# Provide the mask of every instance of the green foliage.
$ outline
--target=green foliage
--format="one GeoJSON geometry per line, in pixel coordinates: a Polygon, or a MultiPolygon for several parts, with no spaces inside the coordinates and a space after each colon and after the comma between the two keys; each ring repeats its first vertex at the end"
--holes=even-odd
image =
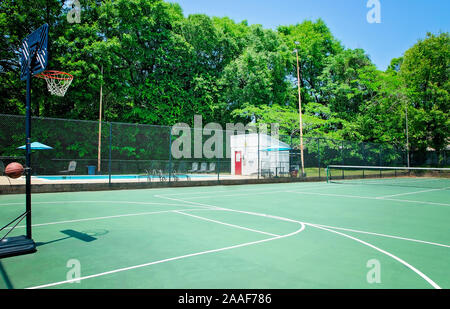
{"type": "MultiPolygon", "coordinates": [[[[322,86],[319,78],[326,65],[325,60],[329,57],[340,53],[343,49],[339,41],[333,35],[323,20],[320,19],[315,22],[309,21],[305,21],[301,24],[286,26],[279,26],[278,31],[279,35],[291,51],[297,48],[299,56],[300,79],[302,91],[302,101],[307,102],[313,101],[319,102],[322,94],[321,90],[322,86]]],[[[297,60],[295,54],[292,52],[288,65],[289,75],[297,80],[297,60]]],[[[296,102],[297,93],[296,90],[291,92],[291,102],[296,102]]]]}
{"type": "MultiPolygon", "coordinates": [[[[44,81],[35,79],[33,91],[33,116],[39,116],[93,120],[97,120],[101,86],[103,93],[104,119],[110,121],[147,124],[171,125],[182,121],[191,125],[195,114],[202,114],[204,123],[213,121],[224,125],[228,122],[280,123],[281,133],[297,138],[299,125],[299,106],[297,82],[297,58],[294,49],[298,50],[304,133],[309,136],[370,142],[387,143],[401,147],[406,147],[406,111],[408,111],[411,149],[445,149],[449,143],[450,129],[449,119],[450,85],[448,78],[450,57],[450,38],[448,33],[430,34],[392,62],[385,73],[377,69],[363,49],[345,49],[333,35],[323,20],[307,21],[293,25],[284,25],[275,30],[265,29],[259,25],[249,25],[246,21],[237,23],[226,17],[219,18],[196,14],[185,17],[180,5],[157,0],[82,0],[81,24],[69,24],[66,17],[69,9],[62,0],[3,0],[0,4],[0,95],[1,114],[24,114],[25,84],[19,80],[19,58],[17,53],[22,39],[43,23],[50,24],[50,68],[70,72],[75,78],[65,97],[61,98],[48,95],[44,81]]],[[[137,146],[125,146],[114,150],[127,156],[143,157],[137,146]]],[[[72,150],[84,156],[91,152],[81,144],[71,143],[72,150]]],[[[126,130],[131,137],[135,133],[126,130]]]]}
{"type": "Polygon", "coordinates": [[[350,120],[354,118],[360,107],[370,95],[370,90],[366,87],[362,87],[362,83],[359,79],[361,73],[373,66],[369,59],[360,48],[355,50],[346,50],[336,55],[328,57],[325,61],[326,66],[319,78],[322,85],[322,100],[328,103],[332,111],[337,113],[343,118],[350,120]]]}
{"type": "Polygon", "coordinates": [[[449,78],[450,56],[450,36],[447,32],[436,35],[428,33],[426,40],[421,40],[405,53],[403,62],[400,69],[399,74],[402,78],[405,86],[408,103],[413,110],[414,115],[421,115],[420,118],[413,118],[413,125],[414,133],[413,145],[420,149],[431,147],[438,150],[444,149],[449,145],[450,128],[449,124],[450,96],[450,82],[449,78]]]}
{"type": "Polygon", "coordinates": [[[221,83],[223,90],[223,95],[222,99],[226,108],[232,111],[240,108],[247,104],[255,106],[268,106],[282,104],[286,104],[286,96],[288,84],[285,80],[286,72],[286,58],[288,54],[287,48],[279,39],[276,33],[270,30],[264,30],[260,25],[250,26],[247,38],[247,46],[238,57],[229,63],[224,69],[221,83]]]}

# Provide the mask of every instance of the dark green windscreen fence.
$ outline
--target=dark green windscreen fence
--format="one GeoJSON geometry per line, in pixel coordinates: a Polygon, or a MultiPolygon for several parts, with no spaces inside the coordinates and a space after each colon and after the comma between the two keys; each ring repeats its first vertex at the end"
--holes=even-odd
{"type": "MultiPolygon", "coordinates": [[[[206,131],[199,129],[185,129],[182,133],[172,134],[173,127],[123,123],[103,122],[101,128],[101,141],[99,146],[99,123],[95,121],[88,121],[42,118],[34,117],[32,123],[32,141],[51,146],[53,150],[32,150],[32,173],[36,176],[54,176],[81,175],[102,177],[116,181],[125,181],[133,178],[144,181],[219,180],[239,177],[261,179],[269,177],[301,177],[302,164],[300,146],[299,136],[278,136],[277,140],[280,144],[273,146],[267,145],[268,136],[245,131],[206,131]],[[246,134],[243,144],[239,147],[232,148],[229,136],[246,134]],[[181,157],[171,151],[173,145],[183,136],[185,143],[176,149],[186,154],[181,157]],[[69,171],[70,162],[77,162],[74,170],[69,171]],[[236,162],[239,151],[242,161],[236,162]]],[[[303,137],[303,165],[306,177],[325,180],[327,165],[375,166],[407,166],[407,155],[405,150],[393,145],[342,141],[323,138],[303,137]]],[[[24,150],[17,149],[25,143],[25,116],[0,115],[0,160],[5,166],[11,162],[25,163],[24,150]]],[[[450,165],[447,151],[410,152],[410,166],[446,167],[450,165]]]]}

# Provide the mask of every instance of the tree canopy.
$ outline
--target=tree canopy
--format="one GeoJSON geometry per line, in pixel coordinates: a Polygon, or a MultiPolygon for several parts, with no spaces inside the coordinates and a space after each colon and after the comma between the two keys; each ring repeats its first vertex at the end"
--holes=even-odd
{"type": "Polygon", "coordinates": [[[449,143],[450,129],[449,117],[450,87],[449,77],[450,57],[450,38],[448,33],[429,34],[393,61],[386,71],[378,70],[364,50],[346,48],[331,32],[323,20],[304,21],[295,25],[285,25],[273,30],[242,22],[238,23],[226,17],[222,18],[196,14],[185,17],[180,5],[157,0],[82,0],[81,23],[69,23],[66,18],[70,8],[61,0],[3,0],[0,4],[0,95],[1,114],[24,114],[25,85],[19,78],[19,46],[24,37],[45,22],[50,26],[50,69],[67,71],[76,77],[64,99],[47,95],[44,80],[34,80],[33,97],[33,114],[37,116],[94,120],[98,117],[99,88],[103,86],[104,115],[107,120],[133,123],[171,125],[180,122],[192,124],[194,114],[202,115],[204,122],[217,122],[224,125],[228,122],[279,122],[282,133],[291,134],[298,128],[297,59],[293,49],[298,49],[301,76],[300,80],[305,134],[357,141],[382,142],[406,146],[405,113],[409,116],[410,144],[413,149],[445,149],[449,143]]]}

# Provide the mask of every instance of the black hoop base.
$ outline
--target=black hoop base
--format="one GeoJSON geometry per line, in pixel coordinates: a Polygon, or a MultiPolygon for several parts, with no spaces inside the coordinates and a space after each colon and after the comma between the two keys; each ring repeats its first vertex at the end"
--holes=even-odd
{"type": "Polygon", "coordinates": [[[36,252],[36,245],[34,241],[30,239],[25,236],[19,236],[15,237],[10,237],[3,240],[0,244],[0,258],[2,258],[32,253],[36,252]]]}

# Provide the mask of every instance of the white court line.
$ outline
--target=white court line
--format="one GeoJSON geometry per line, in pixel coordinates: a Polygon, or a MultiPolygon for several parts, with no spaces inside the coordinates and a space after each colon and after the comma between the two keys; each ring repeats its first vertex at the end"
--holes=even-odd
{"type": "MultiPolygon", "coordinates": [[[[257,191],[259,192],[252,193],[248,193],[242,194],[238,193],[236,194],[218,195],[210,196],[212,195],[204,196],[198,196],[180,199],[172,198],[167,194],[161,195],[154,195],[154,197],[159,198],[163,198],[175,201],[186,203],[194,204],[203,207],[210,207],[212,206],[207,206],[204,204],[187,201],[189,199],[194,199],[199,198],[201,199],[206,198],[226,196],[228,197],[235,196],[247,196],[257,194],[262,194],[281,193],[286,192],[285,189],[284,189],[280,191],[276,190],[277,191],[268,191],[267,188],[263,190],[262,189],[248,190],[236,190],[237,192],[248,191],[257,191]],[[264,191],[265,192],[260,192],[260,191],[264,191]]],[[[303,189],[307,189],[322,188],[325,183],[321,183],[321,185],[302,188],[303,189]]],[[[225,191],[206,192],[202,192],[202,194],[206,193],[210,194],[226,192],[231,192],[227,190],[223,190],[225,191]]],[[[174,194],[169,195],[171,196],[176,195],[174,194]]],[[[184,194],[175,194],[177,195],[182,195],[184,194]]],[[[199,193],[192,193],[195,194],[201,194],[199,193]]]]}
{"type": "Polygon", "coordinates": [[[244,227],[237,225],[227,223],[219,221],[206,218],[190,214],[187,214],[183,212],[179,211],[175,211],[173,212],[181,214],[183,215],[192,217],[207,221],[223,225],[232,227],[249,231],[262,234],[267,235],[274,237],[279,237],[280,235],[270,233],[257,230],[244,227]]]}
{"type": "MultiPolygon", "coordinates": [[[[301,223],[303,224],[320,229],[321,229],[340,235],[354,240],[372,248],[396,260],[404,265],[410,269],[424,279],[436,289],[441,289],[438,285],[428,277],[420,271],[414,267],[398,257],[369,243],[356,238],[349,235],[332,230],[326,228],[318,225],[305,223],[301,223]]],[[[219,208],[216,206],[210,205],[206,206],[214,207],[223,210],[235,211],[236,212],[252,214],[253,213],[242,211],[237,211],[230,209],[223,208],[219,208]]],[[[275,216],[270,216],[263,214],[258,215],[276,218],[275,216]]],[[[295,220],[287,219],[293,221],[295,220]]],[[[201,205],[205,205],[207,204],[203,204],[201,205]]]]}
{"type": "MultiPolygon", "coordinates": [[[[329,226],[320,224],[310,223],[306,223],[305,221],[305,224],[318,226],[328,228],[358,233],[365,234],[396,239],[414,242],[420,243],[437,246],[450,248],[450,245],[446,245],[438,243],[420,240],[415,239],[396,236],[371,232],[364,231],[345,228],[339,227],[329,226]]],[[[189,210],[192,211],[196,211],[199,209],[192,209],[194,210],[189,210]]],[[[187,210],[182,210],[185,211],[187,210]]]]}
{"type": "Polygon", "coordinates": [[[441,203],[429,202],[413,200],[394,199],[389,198],[384,198],[383,200],[395,201],[402,202],[416,203],[423,204],[433,205],[440,206],[450,206],[450,204],[441,203]]]}
{"type": "MultiPolygon", "coordinates": [[[[154,195],[155,197],[166,196],[166,197],[171,196],[177,196],[182,195],[180,196],[193,195],[212,194],[229,193],[233,191],[234,192],[250,192],[255,191],[259,192],[260,191],[267,192],[269,188],[246,189],[240,190],[233,187],[234,188],[231,188],[233,189],[212,191],[212,190],[208,191],[194,192],[176,193],[166,194],[160,194],[154,195]]],[[[326,182],[322,182],[318,183],[314,182],[312,186],[304,187],[302,185],[302,189],[307,189],[319,187],[323,187],[323,185],[327,183],[326,182]],[[316,184],[320,184],[321,185],[316,185],[316,184]]],[[[304,183],[286,183],[292,186],[295,185],[303,184],[307,185],[304,183]]],[[[279,184],[271,184],[274,185],[281,185],[279,184]]],[[[272,188],[277,190],[279,189],[277,188],[272,188]]],[[[285,185],[287,184],[282,184],[285,185]]]]}
{"type": "Polygon", "coordinates": [[[160,198],[166,199],[170,200],[184,203],[193,204],[193,205],[198,207],[199,206],[203,207],[207,209],[219,209],[219,207],[209,205],[196,202],[188,201],[183,200],[169,197],[162,195],[155,195],[155,197],[160,198]]]}
{"type": "Polygon", "coordinates": [[[196,199],[204,199],[216,197],[217,198],[227,197],[244,196],[257,195],[266,194],[281,193],[285,192],[285,189],[279,191],[259,192],[246,193],[230,194],[211,195],[203,196],[197,196],[193,197],[183,198],[184,202],[185,200],[196,199]]]}
{"type": "MultiPolygon", "coordinates": [[[[109,219],[120,218],[137,216],[148,215],[167,213],[175,212],[178,210],[164,210],[166,211],[161,211],[149,212],[139,213],[127,214],[110,216],[98,217],[69,220],[52,222],[36,224],[32,224],[32,227],[38,227],[52,225],[53,225],[82,222],[89,221],[104,220],[109,219]]],[[[189,211],[198,210],[197,208],[195,209],[183,209],[183,211],[189,211]]],[[[25,228],[26,226],[24,225],[20,225],[15,228],[25,228]]],[[[8,229],[12,229],[10,228],[5,228],[8,229]]]]}
{"type": "MultiPolygon", "coordinates": [[[[321,224],[305,222],[303,223],[310,225],[315,225],[328,228],[347,231],[364,234],[374,235],[377,236],[402,240],[437,246],[450,248],[450,245],[447,245],[434,242],[420,240],[409,238],[391,235],[378,233],[359,230],[350,229],[346,228],[331,226],[321,224]]],[[[194,209],[186,210],[182,209],[183,212],[188,211],[209,211],[218,210],[238,212],[248,214],[254,215],[258,215],[271,218],[278,218],[273,216],[243,211],[240,211],[228,209],[194,209]]]]}
{"type": "MultiPolygon", "coordinates": [[[[61,224],[82,222],[87,221],[91,221],[111,219],[125,217],[130,217],[135,216],[168,213],[174,212],[181,213],[179,210],[168,210],[164,211],[160,211],[140,213],[119,215],[112,216],[98,217],[80,219],[61,221],[37,224],[34,224],[31,226],[36,227],[61,224]]],[[[397,236],[396,236],[352,229],[337,227],[314,223],[308,223],[308,224],[320,226],[334,229],[366,234],[397,239],[420,243],[450,248],[450,245],[446,245],[438,243],[397,236]]],[[[193,209],[183,209],[182,212],[189,211],[229,211],[242,213],[247,214],[267,217],[269,218],[280,219],[280,217],[262,214],[251,212],[234,210],[230,209],[213,208],[197,208],[193,209]]],[[[278,236],[280,235],[261,232],[271,236],[278,236]]],[[[25,228],[25,225],[20,225],[15,228],[25,228]]],[[[219,223],[218,221],[207,219],[213,222],[219,223]]],[[[189,216],[189,214],[183,213],[182,214],[189,216]]],[[[191,215],[190,216],[196,217],[198,216],[191,215]]]]}
{"type": "Polygon", "coordinates": [[[302,226],[297,230],[289,234],[284,235],[261,240],[227,247],[194,253],[176,257],[161,260],[119,269],[109,271],[73,279],[57,282],[36,286],[27,289],[35,289],[46,288],[60,285],[83,280],[94,278],[125,271],[141,268],[172,261],[203,255],[220,252],[254,245],[272,241],[289,237],[293,236],[300,233],[305,229],[305,225],[301,222],[297,222],[302,226]]]}
{"type": "Polygon", "coordinates": [[[264,191],[267,189],[260,189],[262,188],[254,189],[247,189],[241,190],[231,189],[231,188],[228,190],[215,190],[217,191],[209,190],[211,191],[190,192],[178,193],[162,194],[165,196],[176,196],[183,195],[181,196],[192,195],[199,195],[207,193],[211,194],[212,193],[222,193],[229,192],[233,190],[240,192],[259,191],[264,191]]]}
{"type": "MultiPolygon", "coordinates": [[[[190,211],[209,210],[226,210],[236,212],[258,215],[273,218],[284,219],[284,221],[295,222],[299,223],[302,227],[298,230],[290,234],[249,243],[242,244],[234,246],[195,253],[173,258],[153,262],[115,270],[79,278],[33,287],[31,288],[42,288],[54,286],[76,281],[97,277],[119,272],[148,266],[181,259],[210,253],[223,251],[252,245],[279,239],[292,236],[299,233],[304,230],[305,224],[299,221],[273,216],[248,212],[222,208],[216,206],[181,200],[162,196],[158,196],[156,197],[164,198],[190,204],[195,204],[210,209],[193,209],[190,211]]],[[[355,240],[379,251],[399,261],[417,273],[428,282],[433,285],[434,283],[439,288],[434,282],[419,271],[404,261],[393,255],[370,244],[358,239],[345,234],[330,230],[329,231],[355,240]]],[[[315,225],[309,224],[310,226],[326,230],[326,228],[315,225]]]]}
{"type": "MultiPolygon", "coordinates": [[[[346,228],[331,226],[321,224],[305,222],[303,223],[310,225],[315,225],[327,228],[352,232],[377,236],[396,239],[420,243],[424,244],[437,246],[450,248],[450,245],[441,244],[439,243],[421,240],[403,237],[373,232],[358,230],[346,228]]],[[[250,212],[241,211],[226,209],[183,209],[182,212],[188,211],[192,212],[193,211],[197,212],[198,211],[218,211],[216,210],[225,211],[230,211],[243,213],[262,216],[272,218],[278,218],[274,216],[258,214],[250,212]]]]}
{"type": "Polygon", "coordinates": [[[431,205],[444,206],[450,206],[450,204],[440,203],[430,202],[411,200],[393,199],[389,198],[385,198],[381,199],[374,197],[369,197],[350,195],[335,194],[325,193],[303,192],[305,191],[284,191],[289,193],[304,194],[312,195],[327,196],[337,197],[354,198],[363,199],[378,200],[395,201],[402,202],[415,203],[431,205]]]}
{"type": "Polygon", "coordinates": [[[419,270],[400,258],[390,253],[371,244],[352,236],[339,232],[316,225],[307,224],[307,225],[321,229],[349,238],[374,249],[396,260],[410,269],[421,277],[436,289],[441,289],[441,287],[419,270]]]}
{"type": "Polygon", "coordinates": [[[383,199],[391,197],[399,196],[410,195],[421,193],[431,192],[438,191],[446,190],[450,187],[446,187],[446,188],[435,189],[431,189],[427,190],[417,191],[405,193],[403,193],[391,195],[377,197],[377,199],[383,199]]]}
{"type": "MultiPolygon", "coordinates": [[[[171,204],[166,203],[150,202],[144,202],[122,201],[118,200],[114,201],[107,201],[103,200],[89,201],[69,201],[65,200],[67,201],[63,201],[41,202],[32,202],[33,205],[58,204],[69,204],[73,203],[77,204],[92,203],[96,204],[101,203],[115,204],[120,203],[127,204],[148,205],[153,205],[174,206],[186,207],[189,205],[171,204]]],[[[26,203],[24,202],[16,202],[14,203],[8,203],[0,204],[0,208],[1,206],[16,205],[23,205],[26,203]]]]}
{"type": "Polygon", "coordinates": [[[324,196],[343,197],[354,198],[365,199],[374,199],[376,198],[361,196],[349,195],[341,194],[323,193],[313,192],[297,191],[287,190],[283,192],[300,194],[317,195],[324,196]]]}

